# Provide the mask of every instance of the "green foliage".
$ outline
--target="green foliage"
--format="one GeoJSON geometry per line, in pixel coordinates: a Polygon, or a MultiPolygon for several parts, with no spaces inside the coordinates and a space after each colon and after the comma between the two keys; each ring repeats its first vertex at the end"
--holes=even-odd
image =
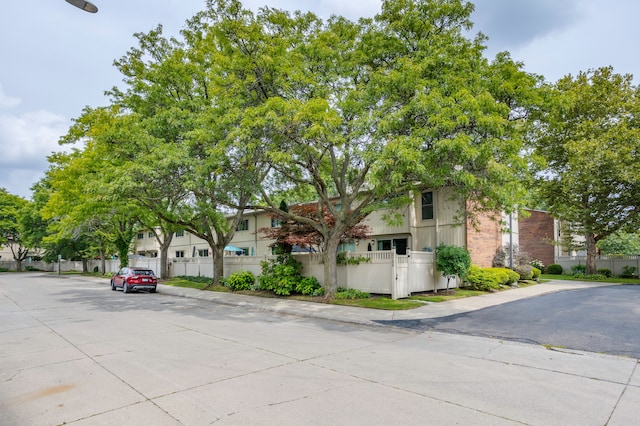
{"type": "Polygon", "coordinates": [[[339,288],[335,296],[336,299],[365,299],[370,297],[369,293],[354,289],[339,288]]]}
{"type": "Polygon", "coordinates": [[[607,268],[601,268],[597,270],[596,273],[600,275],[603,275],[608,278],[612,277],[612,275],[613,275],[611,270],[607,268]]]}
{"type": "Polygon", "coordinates": [[[255,276],[251,272],[247,271],[238,271],[233,273],[232,273],[226,282],[227,286],[236,291],[243,290],[252,290],[255,286],[255,276]]]}
{"type": "Polygon", "coordinates": [[[592,281],[603,281],[607,279],[606,275],[600,274],[586,274],[579,272],[573,275],[574,280],[575,279],[579,279],[578,280],[582,279],[592,281]]]}
{"type": "Polygon", "coordinates": [[[617,231],[634,232],[640,227],[640,210],[638,206],[638,194],[640,190],[640,165],[637,160],[637,154],[640,150],[638,115],[640,105],[639,88],[633,81],[633,76],[616,74],[611,66],[565,76],[552,86],[545,106],[535,128],[535,157],[543,160],[538,183],[539,193],[547,204],[551,213],[558,219],[571,224],[579,224],[583,232],[587,257],[587,274],[596,271],[597,241],[605,238],[617,231]]]}
{"type": "Polygon", "coordinates": [[[597,242],[596,246],[600,251],[602,255],[633,255],[640,254],[640,235],[637,233],[627,233],[619,231],[597,242]]]}
{"type": "Polygon", "coordinates": [[[500,284],[507,285],[511,285],[517,282],[520,278],[520,274],[517,272],[513,270],[506,268],[491,268],[494,270],[506,274],[506,278],[503,278],[503,280],[500,284]]]}
{"type": "Polygon", "coordinates": [[[552,264],[547,267],[547,273],[553,275],[561,275],[563,272],[563,268],[561,265],[557,264],[552,264]]]}
{"type": "Polygon", "coordinates": [[[519,274],[521,280],[529,280],[533,279],[533,267],[530,265],[519,265],[515,267],[515,271],[519,274]]]}
{"type": "Polygon", "coordinates": [[[633,266],[624,266],[623,269],[621,276],[621,277],[626,278],[631,278],[635,276],[636,274],[637,268],[633,266]]]}
{"type": "Polygon", "coordinates": [[[542,273],[543,272],[539,269],[540,268],[532,267],[532,273],[533,279],[537,281],[540,277],[542,273]]]}
{"type": "Polygon", "coordinates": [[[471,256],[466,248],[457,246],[440,244],[436,250],[436,267],[443,275],[447,277],[447,290],[449,286],[450,277],[457,276],[463,279],[469,271],[471,264],[471,256]]]}
{"type": "Polygon", "coordinates": [[[318,281],[315,277],[301,277],[295,286],[295,292],[303,295],[320,296],[324,293],[324,290],[318,281]]]}
{"type": "Polygon", "coordinates": [[[505,272],[500,270],[502,268],[484,268],[473,265],[470,268],[468,273],[465,278],[465,281],[470,288],[474,290],[487,291],[499,289],[500,285],[504,283],[508,279],[505,272]]]}
{"type": "Polygon", "coordinates": [[[210,277],[200,276],[177,276],[176,278],[188,281],[197,283],[210,284],[212,280],[210,277]]]}
{"type": "Polygon", "coordinates": [[[363,263],[370,263],[372,258],[364,256],[355,256],[347,255],[347,252],[340,252],[337,256],[337,265],[357,265],[363,263]]]}
{"type": "Polygon", "coordinates": [[[579,264],[577,265],[573,265],[571,268],[571,275],[584,274],[586,273],[586,265],[579,264]]]}
{"type": "Polygon", "coordinates": [[[535,259],[529,263],[532,267],[536,268],[541,272],[545,270],[545,266],[543,262],[539,260],[535,259]]]}
{"type": "Polygon", "coordinates": [[[296,290],[296,287],[302,279],[301,272],[302,264],[291,255],[283,254],[274,259],[261,262],[262,273],[258,278],[259,288],[265,290],[272,291],[277,295],[289,295],[296,290]]]}

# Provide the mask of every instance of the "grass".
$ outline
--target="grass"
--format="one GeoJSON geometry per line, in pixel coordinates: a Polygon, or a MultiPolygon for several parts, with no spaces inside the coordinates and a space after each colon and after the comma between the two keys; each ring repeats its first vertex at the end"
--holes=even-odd
{"type": "Polygon", "coordinates": [[[607,278],[603,280],[591,280],[585,277],[574,277],[570,275],[560,275],[546,274],[542,274],[540,278],[546,281],[551,280],[557,280],[580,281],[586,281],[601,282],[623,284],[640,284],[640,279],[634,278],[625,278],[613,277],[607,278]]]}
{"type": "Polygon", "coordinates": [[[425,302],[440,302],[486,294],[488,292],[471,290],[462,288],[453,288],[448,291],[440,289],[439,293],[424,293],[412,296],[406,299],[394,300],[385,295],[373,295],[367,298],[353,299],[328,299],[321,296],[317,297],[300,295],[282,296],[278,296],[268,291],[255,290],[233,291],[227,287],[221,285],[210,287],[210,279],[198,279],[195,277],[177,277],[162,282],[163,284],[180,287],[222,292],[232,292],[236,294],[241,294],[260,297],[283,298],[318,303],[325,303],[346,306],[362,307],[362,308],[386,310],[405,310],[414,309],[423,306],[425,302]]]}
{"type": "Polygon", "coordinates": [[[462,288],[455,288],[448,291],[442,291],[442,290],[438,293],[428,293],[412,296],[409,298],[412,300],[416,300],[435,303],[445,302],[445,301],[487,294],[487,292],[483,291],[474,290],[470,290],[462,288]]]}

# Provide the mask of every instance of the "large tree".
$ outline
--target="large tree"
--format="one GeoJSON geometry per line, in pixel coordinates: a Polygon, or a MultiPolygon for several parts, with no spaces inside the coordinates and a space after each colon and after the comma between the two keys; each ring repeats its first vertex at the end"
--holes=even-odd
{"type": "Polygon", "coordinates": [[[527,172],[521,154],[525,109],[538,79],[525,73],[503,53],[491,65],[483,56],[483,36],[471,41],[465,37],[473,7],[470,3],[454,0],[387,0],[376,18],[353,22],[337,16],[324,23],[312,14],[292,13],[266,8],[255,14],[243,9],[238,1],[210,1],[206,16],[218,23],[214,35],[233,59],[221,85],[236,88],[256,87],[256,105],[245,105],[237,136],[248,145],[264,144],[273,172],[262,186],[263,203],[256,206],[314,228],[322,239],[325,295],[331,296],[337,290],[336,253],[342,236],[378,207],[411,202],[414,191],[450,186],[458,200],[469,201],[466,215],[473,216],[475,210],[497,211],[513,209],[523,194],[522,184],[527,172]],[[294,194],[308,194],[312,189],[319,213],[311,217],[280,210],[278,202],[284,193],[294,201],[294,194]]]}
{"type": "Polygon", "coordinates": [[[539,175],[541,193],[555,217],[567,222],[574,223],[583,230],[587,255],[587,273],[596,273],[597,242],[619,231],[635,232],[640,224],[640,165],[636,159],[640,150],[640,88],[633,84],[633,76],[616,74],[610,66],[580,73],[575,77],[568,75],[553,85],[549,103],[539,123],[536,141],[536,152],[546,163],[539,175]]]}
{"type": "Polygon", "coordinates": [[[22,271],[22,263],[26,258],[31,248],[29,241],[25,236],[24,229],[20,220],[29,210],[30,202],[20,197],[10,193],[4,188],[0,188],[0,246],[8,246],[12,253],[13,258],[17,263],[17,270],[22,271]]]}

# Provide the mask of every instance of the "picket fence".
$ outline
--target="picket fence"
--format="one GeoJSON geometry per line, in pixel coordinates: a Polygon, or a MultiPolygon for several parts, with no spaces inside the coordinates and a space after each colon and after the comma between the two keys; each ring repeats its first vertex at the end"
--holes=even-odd
{"type": "MultiPolygon", "coordinates": [[[[339,265],[337,273],[339,286],[371,293],[389,295],[395,299],[407,297],[413,293],[424,292],[444,289],[448,286],[446,278],[436,271],[434,253],[430,252],[409,252],[405,255],[399,255],[392,251],[373,251],[364,253],[346,253],[347,258],[360,258],[358,264],[350,263],[339,265]]],[[[196,276],[213,277],[213,259],[209,257],[198,257],[194,258],[175,258],[169,260],[169,276],[196,276]]],[[[224,273],[227,278],[236,271],[248,271],[257,276],[261,274],[261,262],[274,258],[275,256],[256,257],[248,256],[224,256],[224,273]]],[[[320,254],[295,254],[296,258],[303,264],[302,275],[316,277],[319,282],[324,282],[324,267],[320,254]]],[[[23,269],[32,269],[55,272],[83,271],[83,262],[62,261],[58,263],[30,262],[23,262],[23,269]]],[[[156,272],[160,270],[160,259],[154,258],[135,257],[129,260],[131,266],[150,268],[156,272]]],[[[119,267],[119,260],[107,260],[105,263],[106,273],[116,272],[119,267]]],[[[88,271],[99,271],[101,266],[100,261],[89,261],[88,271]]],[[[16,269],[16,262],[0,262],[0,266],[12,270],[16,269]]],[[[451,280],[449,287],[457,287],[457,280],[451,280]]]]}

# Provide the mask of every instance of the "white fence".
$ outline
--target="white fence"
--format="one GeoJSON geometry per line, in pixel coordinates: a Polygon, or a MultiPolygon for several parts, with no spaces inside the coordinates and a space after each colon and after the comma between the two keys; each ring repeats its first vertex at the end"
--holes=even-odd
{"type": "MultiPolygon", "coordinates": [[[[434,254],[429,252],[410,252],[406,255],[398,255],[393,251],[374,251],[363,253],[346,253],[347,258],[361,258],[359,263],[350,263],[339,265],[337,273],[339,286],[356,289],[370,293],[391,295],[394,299],[406,297],[413,293],[445,289],[447,284],[446,279],[435,270],[434,254]]],[[[213,258],[178,258],[169,260],[169,276],[198,276],[213,277],[213,258]]],[[[224,273],[227,278],[236,271],[248,271],[257,276],[261,274],[261,262],[276,257],[224,256],[224,273]]],[[[303,264],[302,275],[307,276],[315,276],[319,282],[324,282],[324,267],[320,254],[299,254],[295,257],[303,264]]],[[[42,262],[23,262],[23,270],[32,268],[52,272],[83,271],[83,262],[63,261],[59,263],[49,264],[42,262]]],[[[130,262],[131,266],[145,267],[156,271],[160,271],[160,258],[131,258],[130,262]]],[[[105,264],[107,273],[116,272],[119,266],[119,260],[108,260],[105,264]]],[[[101,265],[100,261],[89,261],[88,271],[100,270],[101,265]]],[[[12,270],[16,269],[16,262],[0,262],[0,266],[12,270]]],[[[453,279],[449,287],[455,287],[457,283],[453,279]]]]}
{"type": "MultiPolygon", "coordinates": [[[[613,275],[622,275],[625,267],[630,267],[635,268],[635,275],[637,275],[640,270],[640,255],[628,255],[624,256],[599,256],[596,261],[597,269],[609,269],[613,275]]],[[[556,263],[562,266],[565,273],[570,272],[574,265],[586,265],[586,256],[561,256],[556,259],[556,263]]]]}

